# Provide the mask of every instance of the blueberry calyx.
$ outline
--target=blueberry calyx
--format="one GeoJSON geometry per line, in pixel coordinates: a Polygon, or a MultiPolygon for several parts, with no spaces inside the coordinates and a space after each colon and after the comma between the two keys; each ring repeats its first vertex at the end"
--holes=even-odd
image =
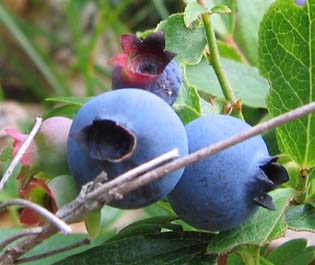
{"type": "Polygon", "coordinates": [[[157,56],[153,54],[141,54],[136,56],[130,60],[129,65],[130,69],[132,69],[134,73],[153,75],[159,76],[163,71],[165,67],[164,62],[162,59],[157,56]]]}
{"type": "Polygon", "coordinates": [[[278,186],[288,181],[289,179],[288,173],[284,167],[277,163],[276,162],[278,159],[277,155],[273,157],[271,157],[264,165],[260,166],[260,167],[271,181],[276,185],[274,186],[278,186]]]}
{"type": "Polygon", "coordinates": [[[98,160],[102,160],[112,162],[121,162],[127,159],[133,154],[137,144],[137,137],[132,131],[121,124],[111,120],[94,120],[92,124],[85,127],[77,134],[74,137],[84,146],[88,149],[90,156],[94,159],[98,160]]]}
{"type": "Polygon", "coordinates": [[[275,210],[275,207],[272,201],[272,197],[266,193],[274,189],[278,186],[288,181],[289,179],[288,173],[284,167],[277,163],[278,157],[275,156],[268,159],[264,164],[258,167],[263,171],[263,175],[259,180],[260,187],[259,188],[258,196],[254,197],[253,199],[256,204],[270,210],[275,210]]]}
{"type": "Polygon", "coordinates": [[[263,193],[263,194],[257,197],[254,197],[254,200],[258,205],[270,210],[274,210],[276,209],[274,204],[272,200],[272,197],[266,193],[263,193]]]}

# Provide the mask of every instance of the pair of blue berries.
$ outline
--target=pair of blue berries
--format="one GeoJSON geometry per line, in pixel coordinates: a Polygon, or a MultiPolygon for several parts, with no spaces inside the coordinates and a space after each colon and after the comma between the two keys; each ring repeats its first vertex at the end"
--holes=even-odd
{"type": "MultiPolygon", "coordinates": [[[[222,115],[209,115],[196,119],[184,127],[181,121],[171,107],[163,100],[150,92],[130,88],[110,91],[95,97],[85,104],[79,111],[73,121],[68,141],[68,162],[72,173],[78,183],[82,185],[92,180],[103,171],[107,173],[108,181],[129,170],[173,149],[178,148],[182,156],[245,130],[251,127],[246,123],[233,117],[222,115]]],[[[288,179],[285,169],[276,163],[274,158],[270,157],[262,137],[256,136],[206,159],[185,168],[169,174],[163,178],[128,194],[123,199],[110,202],[111,206],[127,209],[143,207],[167,196],[171,205],[180,218],[195,227],[213,231],[222,231],[239,225],[243,222],[260,206],[270,209],[274,209],[272,199],[267,193],[288,179]]]]}

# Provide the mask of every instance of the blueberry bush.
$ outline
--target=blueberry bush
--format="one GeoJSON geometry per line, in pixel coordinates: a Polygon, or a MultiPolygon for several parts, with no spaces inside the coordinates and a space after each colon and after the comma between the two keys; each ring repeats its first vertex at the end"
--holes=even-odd
{"type": "MultiPolygon", "coordinates": [[[[93,31],[86,34],[77,24],[80,19],[80,8],[89,2],[68,0],[66,4],[66,19],[72,35],[70,40],[49,36],[56,42],[73,45],[76,62],[66,70],[60,69],[39,46],[34,35],[49,38],[45,32],[22,23],[0,3],[0,21],[19,43],[37,70],[22,69],[16,56],[12,55],[12,61],[23,81],[28,76],[35,76],[27,81],[38,100],[44,100],[49,107],[42,114],[43,121],[31,139],[31,126],[27,126],[26,134],[10,127],[4,130],[12,139],[1,154],[3,176],[1,182],[9,175],[5,186],[0,185],[0,209],[8,208],[17,227],[8,229],[0,228],[0,264],[83,264],[143,264],[158,265],[247,264],[251,265],[310,264],[315,261],[315,246],[309,246],[307,238],[287,239],[283,244],[274,244],[275,240],[285,236],[289,230],[315,232],[315,114],[311,113],[285,123],[209,156],[200,157],[189,163],[185,159],[200,149],[241,134],[278,116],[315,101],[315,0],[183,0],[173,12],[169,12],[164,1],[149,1],[155,9],[156,22],[148,21],[146,26],[133,27],[150,6],[135,15],[136,5],[127,11],[131,1],[94,1],[97,8],[93,31]],[[100,64],[94,54],[104,31],[113,29],[117,33],[114,38],[121,43],[110,53],[107,49],[104,61],[100,64]],[[59,229],[68,235],[58,232],[53,219],[23,202],[29,201],[54,214],[57,220],[67,223],[84,222],[88,234],[59,229]],[[115,232],[114,224],[127,212],[140,207],[142,216],[115,232]],[[150,168],[139,168],[151,160],[168,152],[177,147],[179,154],[150,168]],[[83,93],[79,96],[71,90],[70,76],[74,73],[82,75],[83,93]],[[11,172],[6,171],[20,152],[21,158],[11,172]],[[28,138],[32,140],[26,150],[20,151],[28,138]],[[126,16],[118,20],[118,16],[124,9],[126,16]],[[44,79],[45,83],[38,92],[38,86],[44,79]]],[[[0,99],[5,100],[5,93],[1,92],[0,99]]],[[[102,45],[111,46],[103,39],[102,45]]]]}

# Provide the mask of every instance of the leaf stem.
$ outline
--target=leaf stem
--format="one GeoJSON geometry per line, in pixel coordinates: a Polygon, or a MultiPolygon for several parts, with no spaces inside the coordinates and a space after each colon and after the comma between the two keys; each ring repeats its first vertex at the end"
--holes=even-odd
{"type": "Polygon", "coordinates": [[[242,246],[237,250],[237,254],[241,257],[245,264],[250,265],[260,265],[260,250],[259,246],[242,246]]]}
{"type": "MultiPolygon", "coordinates": [[[[244,119],[242,113],[241,107],[240,105],[240,101],[236,100],[231,84],[226,74],[222,65],[214,31],[211,20],[211,14],[207,13],[202,14],[202,19],[204,26],[206,34],[208,45],[210,52],[210,57],[208,57],[209,62],[212,66],[214,70],[220,84],[223,93],[226,100],[228,100],[232,104],[234,112],[239,118],[244,119]]],[[[199,0],[200,5],[204,5],[204,1],[199,0]]]]}

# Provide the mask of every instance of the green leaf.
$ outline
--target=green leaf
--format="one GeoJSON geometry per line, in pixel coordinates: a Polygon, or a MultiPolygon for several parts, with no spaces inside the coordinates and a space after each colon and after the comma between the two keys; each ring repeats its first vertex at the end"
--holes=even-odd
{"type": "Polygon", "coordinates": [[[177,113],[180,117],[184,124],[186,124],[191,121],[201,116],[201,110],[200,97],[195,87],[191,85],[184,81],[180,89],[180,93],[176,101],[173,106],[173,107],[177,113]]]}
{"type": "Polygon", "coordinates": [[[224,40],[233,34],[235,21],[234,17],[235,11],[236,13],[235,6],[235,0],[206,0],[204,1],[208,9],[211,11],[212,8],[214,8],[222,6],[227,6],[233,12],[229,15],[225,16],[214,14],[211,18],[214,28],[215,32],[217,33],[220,38],[224,40]]]}
{"type": "Polygon", "coordinates": [[[205,255],[206,246],[209,239],[209,235],[195,232],[184,232],[182,233],[168,232],[150,235],[142,235],[106,242],[101,246],[96,247],[80,254],[72,256],[62,261],[55,264],[56,265],[77,265],[96,264],[111,265],[115,264],[124,265],[193,265],[209,265],[211,260],[213,263],[213,257],[205,255]]]}
{"type": "Polygon", "coordinates": [[[222,232],[212,238],[209,243],[207,252],[211,254],[224,253],[229,251],[238,246],[248,244],[261,246],[272,240],[271,235],[272,233],[274,239],[284,234],[283,225],[279,226],[279,222],[283,222],[282,217],[287,206],[294,193],[292,189],[286,188],[288,189],[278,189],[270,193],[272,196],[276,207],[276,211],[270,211],[266,209],[260,208],[257,211],[252,217],[239,227],[228,231],[222,232]]]}
{"type": "Polygon", "coordinates": [[[188,27],[192,24],[191,23],[198,19],[199,16],[203,14],[208,12],[208,10],[197,2],[191,2],[190,4],[189,2],[185,8],[184,15],[184,22],[186,27],[188,27]]]}
{"type": "Polygon", "coordinates": [[[309,174],[305,180],[307,183],[307,189],[306,193],[307,195],[305,199],[304,203],[310,204],[311,206],[315,207],[315,168],[312,168],[309,172],[309,174]]]}
{"type": "MultiPolygon", "coordinates": [[[[309,0],[306,5],[302,8],[295,4],[294,1],[279,0],[272,5],[266,14],[261,25],[259,35],[259,63],[261,71],[270,81],[272,89],[267,102],[268,109],[273,117],[305,104],[315,101],[315,26],[314,22],[315,18],[315,0],[309,0]]],[[[315,115],[310,115],[277,128],[277,138],[281,152],[287,154],[299,165],[305,167],[315,167],[315,115]]]]}
{"type": "Polygon", "coordinates": [[[201,116],[207,115],[210,114],[219,113],[219,111],[216,105],[215,104],[211,104],[211,103],[207,101],[202,98],[200,98],[201,108],[201,116]]]}
{"type": "Polygon", "coordinates": [[[173,52],[177,54],[176,59],[180,62],[184,64],[191,63],[198,63],[201,58],[206,45],[206,40],[203,28],[196,26],[192,28],[186,28],[184,21],[184,14],[175,14],[170,16],[167,20],[162,21],[157,27],[156,31],[164,31],[166,40],[166,45],[165,49],[173,52]]]}
{"type": "Polygon", "coordinates": [[[48,112],[43,115],[44,120],[45,119],[56,116],[61,116],[66,117],[71,119],[75,116],[77,112],[80,108],[80,105],[70,104],[69,105],[65,105],[63,106],[57,107],[48,112]]]}
{"type": "Polygon", "coordinates": [[[114,227],[115,224],[117,220],[119,220],[125,213],[126,215],[126,211],[120,209],[107,206],[105,206],[101,208],[101,232],[105,231],[105,232],[109,230],[109,227],[114,227]]]}
{"type": "Polygon", "coordinates": [[[242,59],[240,55],[236,50],[226,43],[221,41],[217,41],[217,43],[219,51],[220,56],[224,58],[234,60],[234,61],[242,63],[242,59]]]}
{"type": "Polygon", "coordinates": [[[11,161],[13,158],[13,143],[10,144],[4,148],[4,149],[1,154],[0,159],[3,162],[7,161],[11,161]]]}
{"type": "Polygon", "coordinates": [[[315,247],[307,247],[307,240],[305,239],[294,239],[283,244],[277,248],[275,249],[267,256],[268,260],[272,262],[277,265],[308,265],[312,261],[315,256],[315,247]]]}
{"type": "MultiPolygon", "coordinates": [[[[81,241],[86,238],[87,238],[87,234],[71,234],[71,236],[62,234],[57,234],[52,237],[46,240],[35,248],[22,257],[29,257],[35,255],[41,254],[50,251],[62,248],[81,241]]],[[[43,264],[48,265],[53,264],[58,261],[67,257],[83,251],[98,245],[108,237],[108,236],[104,234],[98,240],[94,241],[87,245],[82,246],[68,251],[45,258],[35,261],[28,262],[22,264],[31,265],[41,265],[43,264]]],[[[7,238],[16,234],[22,231],[22,229],[11,229],[5,228],[7,229],[0,229],[0,242],[7,238]]],[[[9,246],[15,246],[16,242],[15,243],[9,246]]]]}
{"type": "Polygon", "coordinates": [[[82,106],[83,105],[93,97],[51,97],[44,100],[47,100],[45,101],[54,102],[65,103],[70,104],[82,106]]]}
{"type": "Polygon", "coordinates": [[[224,14],[228,14],[232,12],[230,8],[228,6],[224,5],[218,5],[216,6],[211,9],[211,13],[224,14]]]}
{"type": "Polygon", "coordinates": [[[88,233],[91,238],[94,239],[99,235],[101,228],[101,211],[102,210],[98,209],[91,212],[89,212],[85,218],[85,226],[88,233]]]}
{"type": "Polygon", "coordinates": [[[70,203],[70,202],[76,198],[79,192],[79,189],[77,184],[71,175],[62,175],[52,179],[48,184],[48,186],[52,192],[58,208],[60,208],[66,204],[70,203]]]}
{"type": "Polygon", "coordinates": [[[175,218],[174,217],[166,216],[157,216],[155,217],[149,218],[138,221],[135,222],[131,224],[119,231],[119,233],[111,239],[109,240],[115,240],[124,238],[132,236],[148,234],[156,234],[160,233],[162,229],[166,229],[178,232],[184,231],[183,230],[182,226],[177,224],[173,224],[172,222],[175,218]]]}
{"type": "MultiPolygon", "coordinates": [[[[22,168],[22,164],[20,162],[14,170],[6,184],[3,190],[1,190],[0,195],[0,202],[12,199],[15,199],[20,196],[20,192],[19,191],[20,187],[18,187],[18,184],[16,180],[17,177],[20,173],[22,168]]],[[[2,163],[3,169],[3,173],[9,166],[11,161],[7,161],[2,163]]]]}
{"type": "Polygon", "coordinates": [[[234,253],[229,254],[227,258],[227,265],[245,265],[240,256],[239,257],[236,253],[232,252],[234,253]]]}
{"type": "Polygon", "coordinates": [[[254,245],[247,245],[245,246],[240,246],[233,252],[235,252],[241,257],[245,264],[258,264],[260,260],[260,249],[258,246],[254,245]]]}
{"type": "Polygon", "coordinates": [[[241,48],[245,53],[250,62],[255,65],[257,64],[258,56],[258,32],[260,24],[267,9],[271,4],[275,0],[263,0],[265,1],[257,0],[244,0],[240,1],[237,1],[237,8],[239,15],[239,27],[235,33],[238,34],[236,37],[241,48]]]}
{"type": "MultiPolygon", "coordinates": [[[[265,99],[269,90],[269,86],[267,81],[259,75],[258,71],[256,68],[233,61],[232,60],[222,59],[222,64],[233,87],[236,98],[241,99],[243,103],[248,106],[265,108],[266,106],[265,99]]],[[[201,91],[214,96],[224,98],[221,88],[214,71],[205,58],[198,64],[196,65],[187,66],[187,77],[190,83],[195,86],[201,91]]]]}
{"type": "Polygon", "coordinates": [[[299,205],[297,206],[293,206],[287,209],[285,217],[285,220],[288,226],[288,228],[293,230],[300,231],[306,231],[315,232],[315,208],[309,205],[299,205]]]}

